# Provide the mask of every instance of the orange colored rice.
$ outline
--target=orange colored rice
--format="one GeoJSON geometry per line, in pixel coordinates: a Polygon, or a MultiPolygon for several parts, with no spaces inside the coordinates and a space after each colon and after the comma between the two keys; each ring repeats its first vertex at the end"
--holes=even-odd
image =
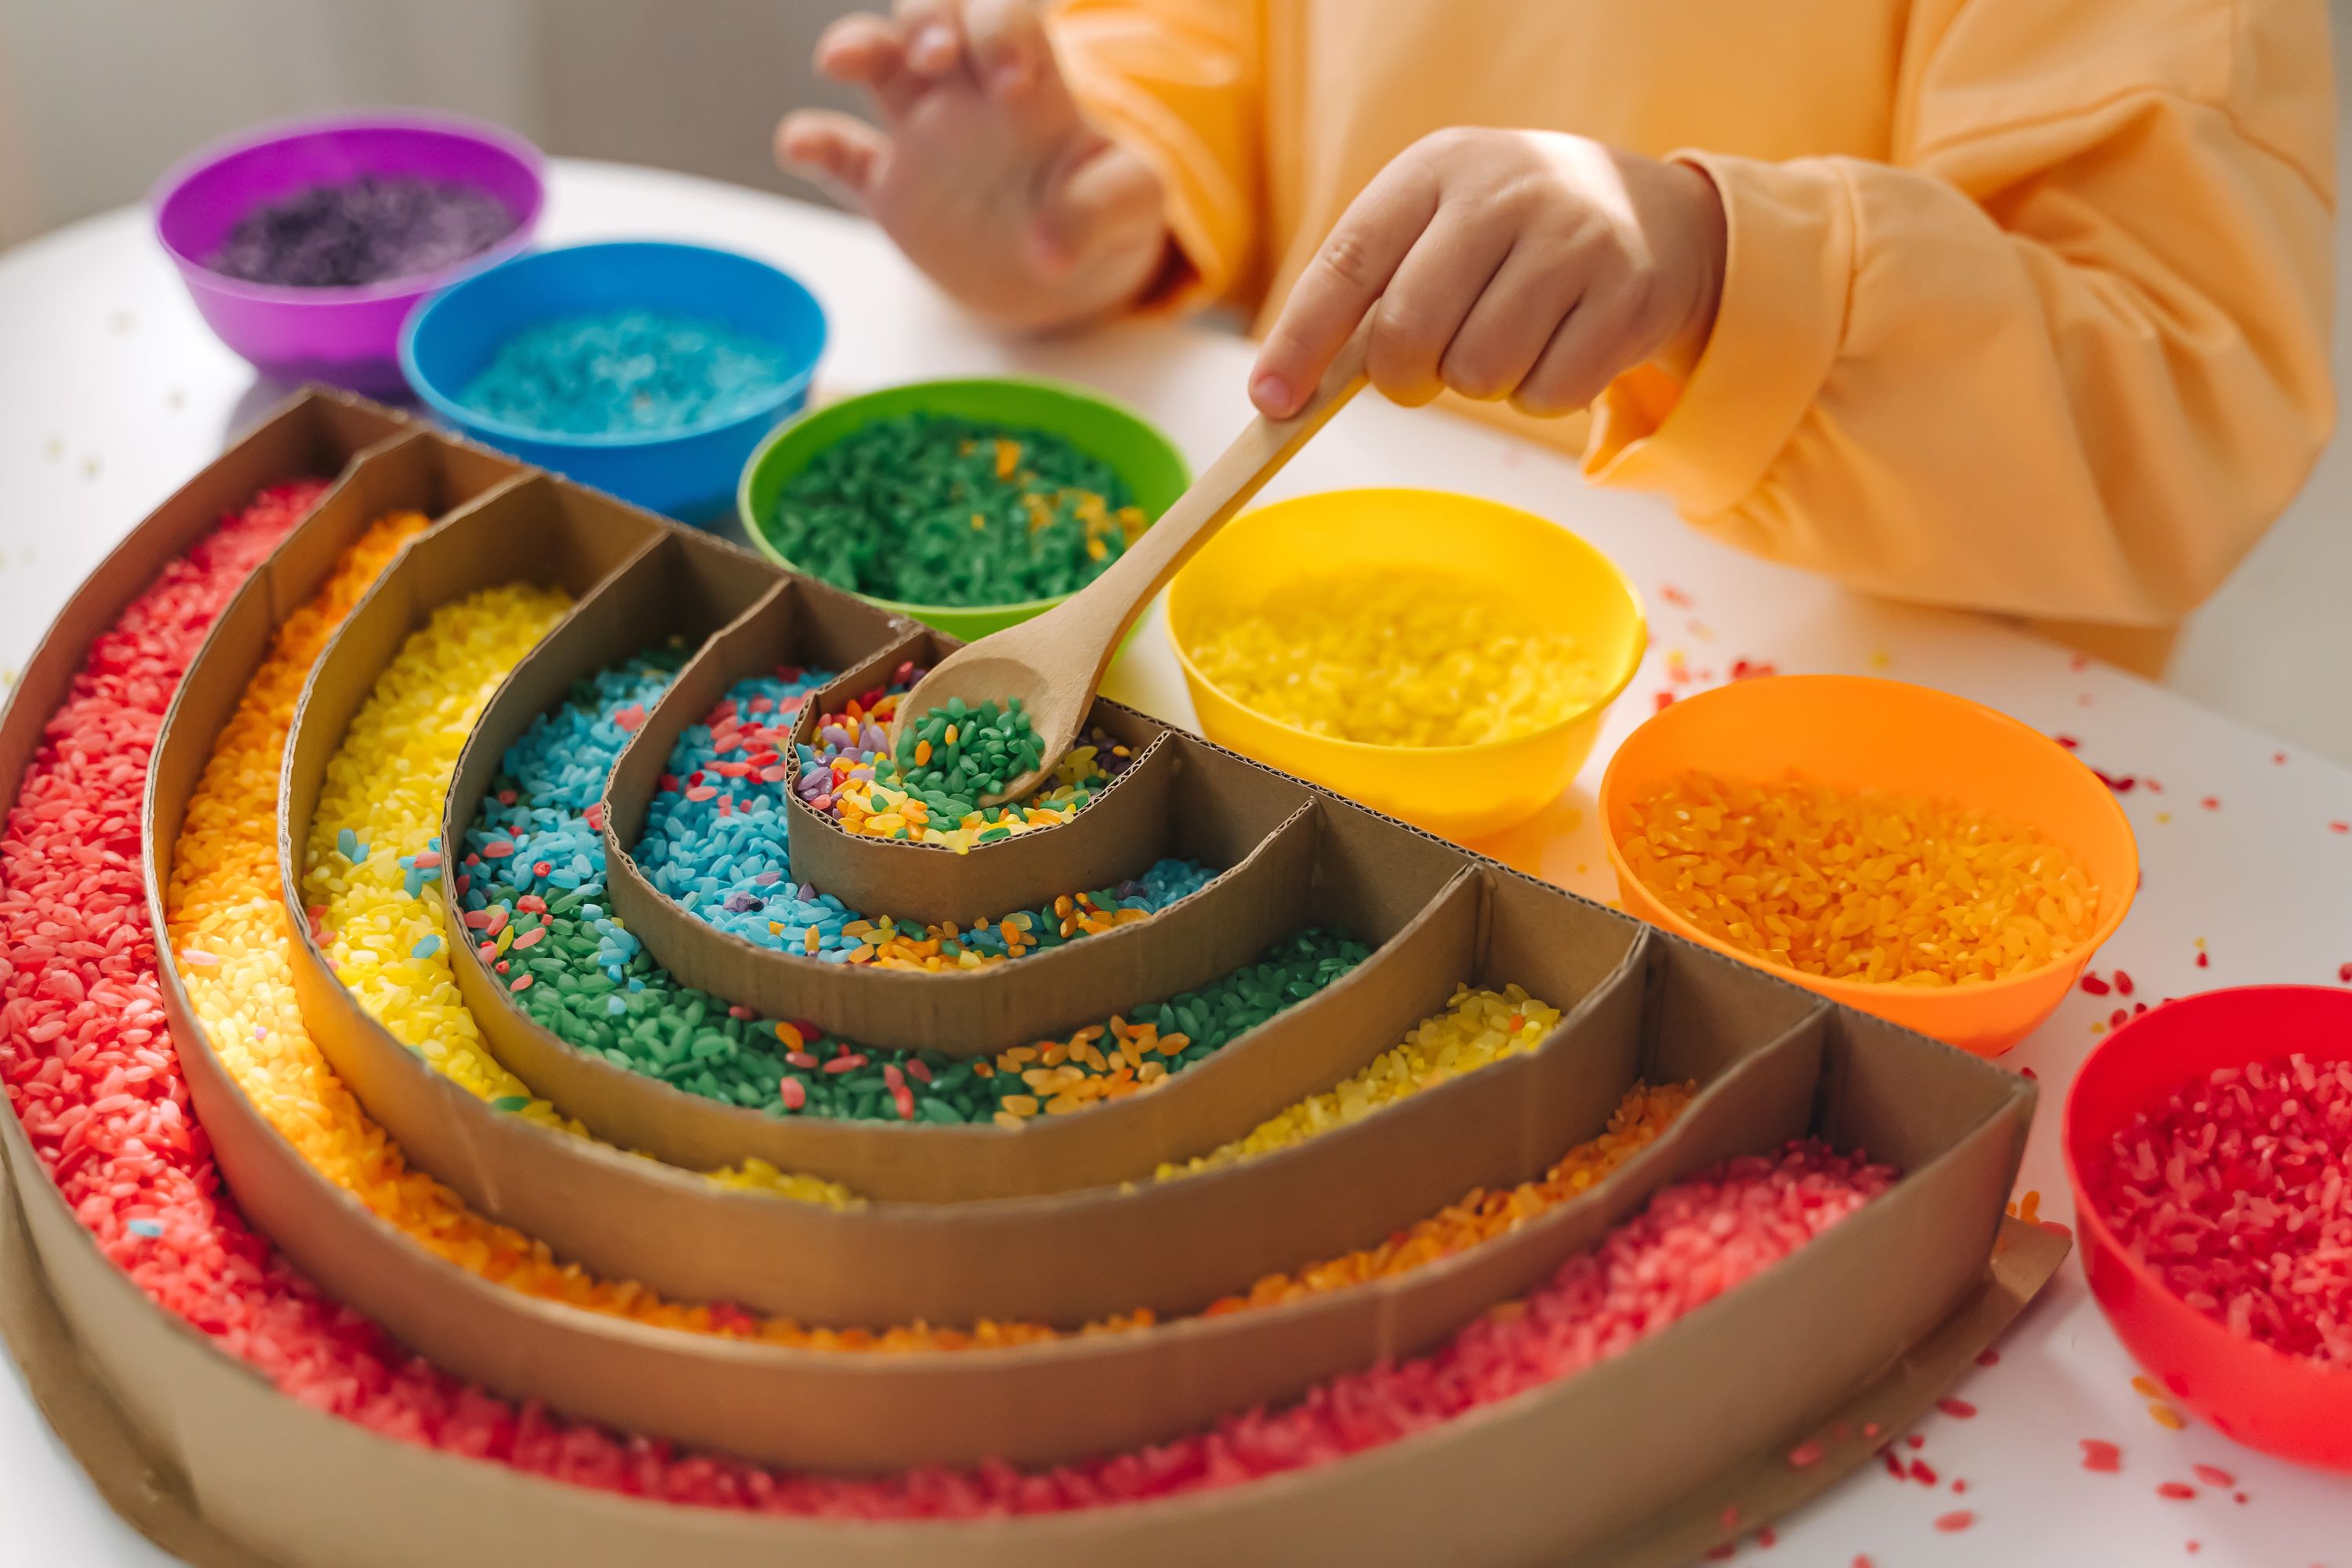
{"type": "Polygon", "coordinates": [[[1223,1298],[1204,1310],[1207,1316],[1267,1307],[1412,1271],[1502,1236],[1589,1190],[1660,1136],[1696,1095],[1696,1083],[1635,1084],[1626,1092],[1603,1131],[1568,1151],[1542,1177],[1509,1188],[1475,1190],[1435,1214],[1397,1232],[1379,1245],[1259,1279],[1245,1295],[1223,1298]]]}
{"type": "Polygon", "coordinates": [[[1823,978],[1926,986],[1968,984],[2021,973],[2053,962],[2088,938],[2097,917],[2099,891],[2068,853],[2029,827],[1981,812],[1883,791],[1848,791],[1797,780],[1761,784],[1692,772],[1646,796],[1631,807],[1632,828],[1619,842],[1627,865],[1654,895],[1704,932],[1768,962],[1823,978]]]}

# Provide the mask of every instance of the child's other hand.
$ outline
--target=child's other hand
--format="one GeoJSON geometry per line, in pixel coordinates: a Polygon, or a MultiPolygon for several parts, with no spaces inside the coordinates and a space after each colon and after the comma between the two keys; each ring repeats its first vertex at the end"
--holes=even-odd
{"type": "Polygon", "coordinates": [[[1525,413],[1555,416],[1585,406],[1621,372],[1649,361],[1685,374],[1704,347],[1719,298],[1727,240],[1725,216],[1711,180],[1695,168],[1626,153],[1580,137],[1543,132],[1456,128],[1427,136],[1387,165],[1350,205],[1294,287],[1252,370],[1251,397],[1269,417],[1293,414],[1367,311],[1375,317],[1368,346],[1370,382],[1397,403],[1422,405],[1445,388],[1479,400],[1508,398],[1525,413]]]}
{"type": "Polygon", "coordinates": [[[1145,162],[1088,124],[1062,77],[1036,6],[1028,0],[899,0],[894,17],[857,14],[838,20],[821,39],[814,62],[822,75],[867,89],[887,128],[815,110],[790,114],[778,128],[778,162],[814,173],[876,219],[909,258],[946,290],[971,307],[1018,326],[1052,327],[1113,310],[1131,301],[1160,271],[1169,244],[1160,179],[1145,162]]]}

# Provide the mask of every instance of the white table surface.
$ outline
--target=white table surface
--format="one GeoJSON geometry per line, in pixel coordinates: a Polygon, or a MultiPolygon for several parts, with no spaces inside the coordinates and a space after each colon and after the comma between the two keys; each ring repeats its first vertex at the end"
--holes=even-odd
{"type": "MultiPolygon", "coordinates": [[[[1652,613],[1653,649],[1579,784],[1549,816],[1494,848],[1529,868],[1596,898],[1612,896],[1590,793],[1611,750],[1667,689],[1686,692],[1726,679],[1735,660],[1768,661],[1780,670],[1882,673],[1959,692],[2078,741],[2087,762],[2137,784],[2122,797],[2141,841],[2146,882],[2131,917],[2095,969],[2127,969],[2145,1000],[2252,981],[2336,983],[2352,945],[2352,774],[2130,677],[1972,617],[1881,605],[1702,539],[1653,500],[1588,489],[1567,460],[1475,425],[1362,398],[1307,449],[1268,494],[1380,484],[1427,485],[1487,495],[1555,518],[1609,551],[1639,584],[1652,613]]],[[[1775,1545],[1743,1544],[1738,1559],[1847,1568],[1863,1553],[1878,1568],[1995,1563],[2056,1567],[2194,1563],[2204,1568],[2352,1568],[2352,1478],[2327,1478],[2265,1459],[2194,1422],[2179,1433],[2158,1426],[2073,1263],[1958,1394],[1979,1411],[1972,1419],[1938,1415],[1919,1431],[1936,1488],[1867,1469],[1781,1526],[1775,1545]],[[2246,1501],[2203,1486],[2189,1502],[2159,1500],[2158,1482],[2194,1479],[2198,1462],[2231,1471],[2246,1501]],[[2080,1468],[2080,1438],[2121,1444],[2121,1475],[2093,1475],[2080,1468]],[[1933,1521],[1963,1507],[1977,1516],[1965,1531],[1939,1532],[1933,1521]]],[[[278,395],[207,334],[150,236],[143,212],[121,211],[58,232],[0,258],[0,670],[8,680],[72,587],[119,536],[278,395]]],[[[805,279],[827,306],[834,336],[820,382],[835,393],[923,376],[1019,369],[1096,384],[1150,411],[1199,463],[1217,452],[1245,418],[1244,343],[1202,330],[1140,324],[1043,347],[1008,345],[954,312],[862,224],[764,194],[646,170],[559,161],[542,235],[549,242],[640,235],[717,242],[773,259],[805,279]]],[[[0,1378],[0,1563],[101,1568],[170,1562],[113,1517],[43,1424],[11,1366],[0,1378]]],[[[2116,1000],[2078,994],[2007,1062],[2034,1071],[2046,1089],[2020,1184],[2047,1219],[2070,1220],[2055,1129],[2062,1089],[2116,1000]]],[[[1114,671],[1108,691],[1178,723],[1192,717],[1163,636],[1149,634],[1114,671]]]]}

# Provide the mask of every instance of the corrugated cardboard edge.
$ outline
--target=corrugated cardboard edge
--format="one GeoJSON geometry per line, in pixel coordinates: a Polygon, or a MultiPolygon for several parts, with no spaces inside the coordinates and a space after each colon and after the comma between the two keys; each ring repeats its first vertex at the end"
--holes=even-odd
{"type": "MultiPolygon", "coordinates": [[[[826,1032],[877,1045],[971,1057],[1057,1037],[1095,1019],[1196,988],[1252,960],[1274,936],[1261,853],[1286,814],[1307,803],[1303,791],[1261,789],[1267,805],[1251,813],[1258,847],[1201,890],[1144,921],[987,968],[929,973],[833,963],[760,945],[710,925],[656,888],[633,851],[677,739],[738,681],[782,665],[824,668],[824,626],[810,626],[798,596],[780,591],[709,644],[650,712],[614,769],[606,796],[606,858],[610,903],[655,959],[688,985],[752,1007],[763,1016],[812,1020],[826,1032]]],[[[1056,894],[1087,892],[1109,884],[1085,879],[1103,869],[1099,844],[1115,840],[1123,862],[1175,852],[1197,838],[1175,779],[1180,759],[1154,738],[1130,771],[1085,809],[1086,834],[1052,829],[1026,835],[1013,852],[1040,876],[1065,876],[1056,894]]],[[[897,858],[888,864],[919,879],[967,872],[919,849],[919,858],[897,858]]],[[[975,925],[1023,909],[999,900],[961,909],[957,921],[975,925]]],[[[812,814],[789,805],[778,814],[782,827],[812,814]]],[[[868,916],[904,915],[897,907],[854,906],[868,916]]],[[[1003,865],[1002,846],[990,846],[987,867],[1003,865]]],[[[924,892],[912,900],[929,906],[947,896],[924,892]]]]}
{"type": "MultiPolygon", "coordinates": [[[[1291,823],[1274,847],[1316,870],[1318,887],[1292,886],[1252,912],[1252,957],[1277,936],[1316,921],[1349,929],[1379,946],[1359,970],[1241,1037],[1151,1092],[1020,1127],[852,1121],[768,1115],[706,1100],[575,1050],[506,1005],[486,975],[466,973],[468,955],[459,955],[461,992],[487,1003],[479,1016],[493,1045],[526,1081],[611,1141],[696,1170],[751,1157],[836,1179],[877,1200],[963,1205],[974,1227],[986,1218],[985,1200],[1067,1193],[1149,1174],[1158,1164],[1211,1150],[1329,1082],[1320,1064],[1344,1063],[1343,1078],[1443,1005],[1470,967],[1462,952],[1475,945],[1475,888],[1448,897],[1445,882],[1466,875],[1451,861],[1432,858],[1410,878],[1391,879],[1387,905],[1361,897],[1360,868],[1374,849],[1328,831],[1313,813],[1291,823]],[[1375,1016],[1361,1037],[1339,1025],[1370,1007],[1375,1016]],[[1402,979],[1412,964],[1429,961],[1433,967],[1412,983],[1402,979]]],[[[1623,958],[1625,928],[1594,923],[1579,936],[1592,945],[1586,963],[1554,976],[1572,1005],[1623,958]]]]}

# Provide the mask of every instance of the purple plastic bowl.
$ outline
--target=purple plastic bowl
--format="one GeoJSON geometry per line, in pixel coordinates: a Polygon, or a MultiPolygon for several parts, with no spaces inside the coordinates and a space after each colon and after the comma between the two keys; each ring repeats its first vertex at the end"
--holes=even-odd
{"type": "Polygon", "coordinates": [[[543,203],[541,154],[528,142],[493,126],[453,116],[399,111],[287,121],[258,128],[191,155],[157,183],[152,201],[158,239],[176,264],[201,315],[224,343],[267,374],[288,381],[320,381],[369,394],[405,395],[397,353],[401,327],[415,306],[434,289],[528,248],[543,203]],[[514,231],[494,247],[447,268],[354,287],[306,288],[255,283],[216,273],[207,266],[234,226],[256,206],[313,185],[348,180],[362,174],[404,175],[470,184],[504,203],[518,221],[514,231]]]}

